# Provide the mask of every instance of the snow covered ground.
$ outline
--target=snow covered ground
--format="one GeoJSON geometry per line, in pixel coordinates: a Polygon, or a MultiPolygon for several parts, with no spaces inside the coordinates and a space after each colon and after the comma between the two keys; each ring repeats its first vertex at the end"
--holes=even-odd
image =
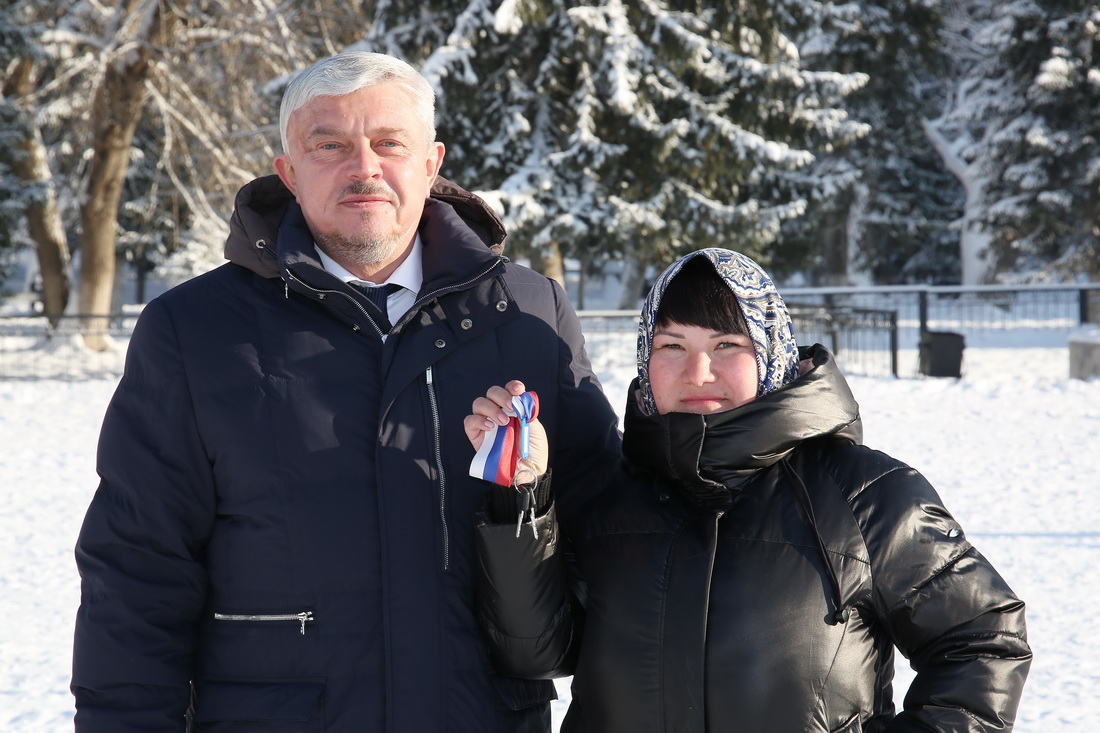
{"type": "MultiPolygon", "coordinates": [[[[1029,638],[1036,656],[1015,729],[1021,733],[1076,733],[1096,729],[1100,718],[1100,647],[1094,627],[1100,591],[1100,380],[1068,380],[1067,332],[1026,332],[968,336],[962,380],[916,377],[916,352],[902,352],[901,379],[854,376],[850,382],[864,414],[866,444],[905,460],[928,476],[978,548],[988,556],[1028,605],[1029,638]]],[[[100,421],[115,384],[111,381],[0,380],[0,630],[0,730],[27,733],[72,730],[73,705],[68,690],[73,616],[80,596],[72,549],[86,507],[95,489],[94,453],[100,421]]],[[[591,354],[613,403],[619,406],[633,372],[632,338],[605,349],[593,336],[591,354]]],[[[569,695],[567,679],[558,685],[563,699],[554,706],[555,722],[560,723],[569,695]]],[[[897,687],[899,703],[910,676],[902,659],[897,687]]]]}

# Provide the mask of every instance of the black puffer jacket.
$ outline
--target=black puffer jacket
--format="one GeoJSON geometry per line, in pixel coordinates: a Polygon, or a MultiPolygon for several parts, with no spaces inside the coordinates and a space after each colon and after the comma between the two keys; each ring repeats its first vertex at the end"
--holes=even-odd
{"type": "Polygon", "coordinates": [[[177,287],[146,306],[132,339],[125,374],[105,416],[97,466],[103,480],[87,514],[76,550],[84,590],[76,628],[73,682],[79,732],[182,731],[189,703],[197,731],[479,732],[544,730],[553,684],[510,680],[494,674],[477,628],[472,597],[474,547],[470,524],[484,492],[484,482],[468,477],[471,452],[460,425],[474,397],[520,373],[541,396],[541,413],[558,440],[562,465],[599,465],[620,454],[616,422],[585,357],[579,323],[559,286],[497,255],[504,229],[480,200],[444,182],[436,185],[422,220],[424,288],[384,344],[377,335],[367,299],[321,268],[299,209],[277,178],[269,176],[241,190],[226,251],[231,263],[177,287]]]}
{"type": "Polygon", "coordinates": [[[479,608],[498,666],[510,674],[532,676],[574,674],[573,699],[561,730],[605,733],[646,731],[792,733],[838,731],[1000,731],[1010,729],[1031,656],[1025,637],[1024,605],[970,543],[923,476],[890,457],[862,446],[857,406],[826,349],[814,347],[814,368],[791,384],[734,410],[710,416],[677,414],[645,418],[630,399],[624,435],[628,466],[616,482],[591,498],[567,525],[583,585],[572,595],[552,511],[540,520],[539,539],[484,520],[479,529],[483,597],[479,608]],[[917,673],[902,713],[894,715],[891,685],[894,646],[908,656],[917,673]]]}

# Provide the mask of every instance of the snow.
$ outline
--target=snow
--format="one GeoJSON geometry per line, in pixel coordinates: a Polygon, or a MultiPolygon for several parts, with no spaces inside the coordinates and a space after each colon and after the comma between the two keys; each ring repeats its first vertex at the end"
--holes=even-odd
{"type": "Polygon", "coordinates": [[[495,12],[493,18],[493,25],[496,32],[502,35],[518,34],[523,29],[523,19],[520,14],[517,0],[503,0],[495,12]]]}
{"type": "MultiPolygon", "coordinates": [[[[853,376],[849,380],[863,411],[866,443],[913,464],[930,479],[973,541],[1028,604],[1029,638],[1036,656],[1022,701],[1016,730],[1020,733],[1074,733],[1093,729],[1100,716],[1100,646],[1093,626],[1100,595],[1100,488],[1100,380],[1069,380],[1067,330],[1054,335],[968,334],[962,380],[916,377],[916,352],[902,351],[901,379],[853,376]]],[[[0,379],[0,612],[0,730],[32,733],[72,730],[73,704],[68,690],[73,618],[79,599],[79,582],[71,553],[85,509],[96,487],[95,449],[101,417],[115,385],[111,380],[73,381],[0,379]]],[[[633,371],[633,336],[591,335],[590,354],[613,404],[619,409],[633,371]]],[[[556,730],[568,701],[568,680],[558,682],[562,698],[553,708],[556,730]]],[[[896,688],[899,703],[911,676],[901,660],[896,688]]]]}
{"type": "Polygon", "coordinates": [[[1071,89],[1073,85],[1073,73],[1076,67],[1069,59],[1059,56],[1055,56],[1042,63],[1039,74],[1035,80],[1035,84],[1049,91],[1059,91],[1071,89]]]}

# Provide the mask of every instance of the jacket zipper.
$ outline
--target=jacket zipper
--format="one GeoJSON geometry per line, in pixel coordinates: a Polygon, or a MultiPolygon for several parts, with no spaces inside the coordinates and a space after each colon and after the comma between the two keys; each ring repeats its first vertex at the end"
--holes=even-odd
{"type": "MultiPolygon", "coordinates": [[[[444,573],[449,571],[450,554],[449,526],[446,514],[447,481],[442,458],[439,410],[435,391],[432,367],[427,366],[425,376],[432,416],[433,445],[435,464],[439,480],[439,513],[441,524],[443,548],[443,556],[442,560],[444,573]]],[[[420,304],[447,293],[461,290],[482,279],[502,264],[504,258],[499,258],[479,274],[460,283],[437,289],[416,300],[409,312],[415,310],[420,304]]]]}
{"type": "Polygon", "coordinates": [[[721,518],[724,516],[725,510],[716,511],[713,525],[714,531],[709,554],[710,553],[707,574],[707,580],[706,595],[704,601],[704,635],[706,635],[709,625],[710,607],[715,565],[716,564],[717,544],[721,518]]]}
{"type": "MultiPolygon", "coordinates": [[[[426,381],[432,413],[435,464],[439,477],[439,510],[442,529],[443,549],[443,569],[448,572],[450,559],[449,544],[449,527],[446,515],[446,500],[447,488],[440,444],[440,425],[438,405],[434,389],[432,370],[430,366],[426,369],[426,381]]],[[[447,293],[463,289],[480,280],[502,264],[504,258],[498,258],[488,267],[477,275],[462,282],[438,289],[416,300],[409,312],[413,311],[422,303],[447,293]]],[[[380,337],[385,336],[363,306],[350,295],[341,291],[315,288],[295,276],[290,270],[286,270],[287,276],[322,299],[326,294],[333,293],[347,298],[354,304],[373,326],[380,337]]]]}
{"type": "MultiPolygon", "coordinates": [[[[413,311],[421,304],[431,299],[443,294],[463,289],[480,280],[499,266],[503,258],[499,258],[483,271],[477,275],[462,282],[438,289],[415,301],[409,311],[413,311]]],[[[326,294],[337,294],[351,301],[370,322],[379,336],[383,338],[387,335],[383,333],[370,315],[356,299],[343,291],[316,288],[304,282],[287,269],[287,276],[323,299],[326,294]]],[[[288,285],[284,280],[285,290],[285,296],[288,297],[288,285]]]]}
{"type": "Polygon", "coordinates": [[[499,266],[503,260],[501,256],[482,272],[462,282],[440,288],[428,294],[421,298],[417,299],[410,310],[414,309],[422,303],[446,293],[464,289],[470,285],[479,281],[499,266]]]}
{"type": "MultiPolygon", "coordinates": [[[[348,300],[365,316],[367,320],[372,326],[380,338],[384,338],[387,334],[383,333],[366,309],[351,295],[342,291],[327,289],[319,289],[311,286],[295,276],[291,271],[287,270],[287,276],[305,288],[314,293],[323,300],[326,295],[331,294],[336,294],[348,300]]],[[[352,326],[356,330],[360,330],[357,324],[352,326]]]]}
{"type": "Polygon", "coordinates": [[[432,367],[426,369],[425,376],[432,416],[433,442],[435,463],[439,479],[439,510],[442,530],[443,548],[443,571],[449,570],[449,528],[446,515],[446,499],[447,487],[440,445],[440,424],[438,404],[436,397],[432,367]]]}
{"type": "Polygon", "coordinates": [[[314,615],[312,611],[306,611],[293,614],[229,614],[214,612],[214,619],[220,621],[268,622],[278,622],[297,621],[300,625],[300,634],[304,636],[305,632],[306,623],[314,621],[314,615]]]}
{"type": "MultiPolygon", "coordinates": [[[[428,366],[425,372],[425,376],[432,416],[433,445],[435,464],[439,480],[439,513],[442,531],[443,553],[442,563],[444,572],[449,571],[450,554],[449,526],[446,514],[447,480],[442,459],[439,410],[435,391],[432,367],[428,366]]],[[[437,289],[416,300],[410,311],[415,310],[420,304],[447,293],[461,290],[482,279],[503,263],[503,258],[498,258],[487,268],[477,275],[460,283],[437,289]]]]}

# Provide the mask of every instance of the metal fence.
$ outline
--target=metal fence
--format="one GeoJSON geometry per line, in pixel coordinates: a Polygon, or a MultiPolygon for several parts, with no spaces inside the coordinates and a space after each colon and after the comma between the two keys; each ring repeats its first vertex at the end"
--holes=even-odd
{"type": "Polygon", "coordinates": [[[0,379],[14,380],[27,379],[81,380],[118,377],[122,374],[125,352],[137,315],[115,314],[106,317],[62,316],[55,327],[42,315],[0,316],[0,379]]]}
{"type": "Polygon", "coordinates": [[[898,376],[898,330],[896,311],[846,306],[816,306],[791,302],[788,305],[798,343],[806,345],[821,343],[828,347],[843,363],[844,370],[865,375],[885,375],[898,376]]]}
{"type": "Polygon", "coordinates": [[[817,339],[834,350],[846,371],[867,375],[898,374],[898,351],[923,349],[928,344],[927,335],[960,335],[966,343],[1006,341],[1004,337],[1025,334],[1042,335],[1029,339],[1039,343],[1054,343],[1079,325],[1100,323],[1100,282],[1066,285],[996,286],[885,286],[854,288],[786,288],[782,291],[788,304],[815,305],[834,318],[847,322],[846,312],[894,313],[893,325],[888,336],[878,317],[857,317],[853,323],[841,323],[836,342],[815,337],[822,331],[806,330],[800,333],[795,329],[801,344],[817,339]],[[891,352],[888,359],[881,355],[885,347],[891,352]],[[887,360],[891,365],[889,373],[883,369],[887,360]]]}
{"type": "MultiPolygon", "coordinates": [[[[1100,323],[1100,283],[1072,285],[1012,287],[1006,286],[950,287],[783,288],[783,294],[791,312],[799,344],[823,343],[835,353],[848,373],[873,376],[898,375],[898,351],[918,348],[922,334],[931,331],[954,331],[969,338],[983,333],[1014,329],[1064,333],[1082,323],[1100,323]]],[[[42,315],[0,316],[0,379],[49,379],[72,380],[118,377],[122,373],[125,351],[137,314],[129,313],[100,318],[92,328],[87,317],[65,316],[53,329],[42,315]],[[101,349],[89,349],[86,342],[98,339],[101,349]]],[[[632,311],[584,311],[579,314],[590,354],[611,366],[633,366],[638,314],[632,311]]]]}
{"type": "MultiPolygon", "coordinates": [[[[947,332],[961,334],[967,342],[996,341],[1008,331],[1042,333],[1041,343],[1056,343],[1080,323],[1100,324],[1100,282],[1065,285],[946,287],[912,286],[887,286],[839,288],[782,288],[790,312],[799,344],[823,343],[834,352],[846,373],[870,376],[911,376],[909,367],[899,367],[899,354],[907,351],[914,375],[919,363],[915,352],[922,348],[922,334],[947,332]]],[[[587,311],[580,314],[590,353],[612,348],[623,357],[613,360],[616,366],[633,366],[637,316],[633,311],[587,311]]]]}
{"type": "Polygon", "coordinates": [[[820,305],[828,309],[848,307],[897,312],[899,328],[918,331],[946,329],[968,331],[1041,327],[1070,328],[1082,323],[1100,323],[1100,282],[1065,285],[1002,286],[998,285],[965,287],[885,286],[838,288],[784,288],[785,301],[820,305]]]}
{"type": "MultiPolygon", "coordinates": [[[[897,326],[895,312],[840,306],[830,309],[823,306],[788,303],[798,341],[802,344],[822,343],[845,361],[844,366],[846,370],[865,375],[898,375],[897,352],[897,326]]],[[[630,311],[584,311],[579,313],[589,352],[594,358],[598,354],[602,364],[633,367],[635,363],[636,341],[639,315],[630,311]],[[609,357],[606,350],[615,350],[609,357]]]]}

